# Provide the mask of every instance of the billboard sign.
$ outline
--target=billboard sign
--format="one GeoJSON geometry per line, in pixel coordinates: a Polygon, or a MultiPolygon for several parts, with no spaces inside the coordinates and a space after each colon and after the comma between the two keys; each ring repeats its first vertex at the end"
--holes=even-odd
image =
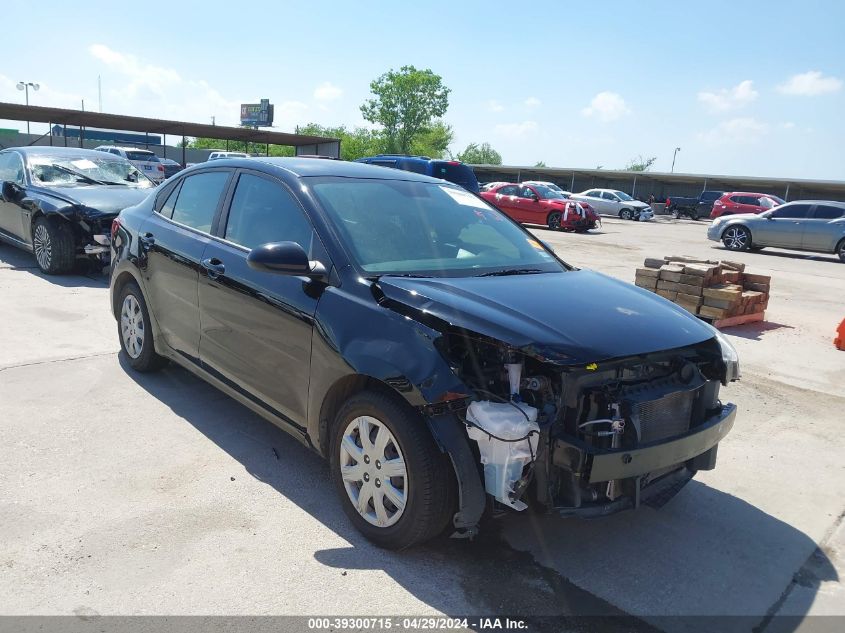
{"type": "Polygon", "coordinates": [[[269,103],[269,99],[261,99],[260,104],[241,104],[241,113],[240,117],[241,125],[253,127],[272,127],[274,106],[269,103]]]}

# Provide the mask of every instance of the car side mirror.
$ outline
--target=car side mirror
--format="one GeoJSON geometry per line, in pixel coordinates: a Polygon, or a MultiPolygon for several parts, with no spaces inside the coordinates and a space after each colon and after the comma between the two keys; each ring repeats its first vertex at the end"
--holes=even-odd
{"type": "Polygon", "coordinates": [[[307,276],[313,279],[325,281],[329,277],[324,265],[317,261],[309,261],[307,254],[299,243],[287,241],[262,244],[252,249],[247,256],[247,263],[249,267],[255,270],[293,276],[307,276]]]}
{"type": "Polygon", "coordinates": [[[19,189],[18,185],[10,181],[3,181],[2,186],[2,198],[6,201],[13,201],[17,196],[19,189]]]}

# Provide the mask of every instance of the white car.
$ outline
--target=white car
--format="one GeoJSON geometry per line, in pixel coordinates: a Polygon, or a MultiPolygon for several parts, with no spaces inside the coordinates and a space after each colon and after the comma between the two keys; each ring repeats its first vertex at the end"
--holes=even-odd
{"type": "Polygon", "coordinates": [[[617,216],[626,220],[649,221],[655,216],[649,204],[638,201],[622,191],[607,189],[592,189],[581,193],[571,195],[571,199],[586,201],[600,214],[617,216]]]}
{"type": "Polygon", "coordinates": [[[213,151],[209,156],[207,160],[210,161],[219,159],[234,158],[248,158],[249,154],[243,152],[229,151],[213,151]]]}
{"type": "Polygon", "coordinates": [[[562,189],[561,187],[554,183],[549,181],[524,181],[523,184],[544,186],[555,191],[560,194],[565,198],[569,198],[572,196],[571,192],[562,189]]]}
{"type": "Polygon", "coordinates": [[[147,150],[130,147],[124,147],[108,145],[103,145],[95,148],[95,150],[109,153],[120,156],[128,160],[140,171],[146,176],[156,183],[160,183],[164,181],[166,177],[165,169],[154,152],[147,150]]]}

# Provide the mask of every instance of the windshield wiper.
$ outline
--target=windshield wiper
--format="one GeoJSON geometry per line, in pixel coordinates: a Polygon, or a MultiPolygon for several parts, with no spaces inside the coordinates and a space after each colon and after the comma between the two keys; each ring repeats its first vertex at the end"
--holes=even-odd
{"type": "Polygon", "coordinates": [[[544,272],[543,270],[535,268],[525,268],[521,269],[508,269],[483,273],[476,277],[501,276],[506,276],[528,274],[535,274],[544,272]]]}
{"type": "Polygon", "coordinates": [[[53,163],[52,166],[60,170],[70,174],[88,181],[93,184],[109,184],[105,182],[95,179],[83,173],[69,168],[65,166],[59,164],[53,163]]]}
{"type": "Polygon", "coordinates": [[[373,280],[377,280],[383,277],[392,277],[415,278],[431,278],[431,275],[418,274],[414,273],[385,273],[387,274],[376,275],[366,278],[373,280]]]}

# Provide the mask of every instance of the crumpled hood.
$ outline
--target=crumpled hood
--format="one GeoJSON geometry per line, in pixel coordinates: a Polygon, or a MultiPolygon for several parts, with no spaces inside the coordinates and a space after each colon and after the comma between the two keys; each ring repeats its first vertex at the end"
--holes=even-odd
{"type": "Polygon", "coordinates": [[[157,189],[151,188],[143,189],[119,185],[85,185],[70,187],[50,187],[38,188],[41,192],[79,207],[81,212],[85,217],[114,216],[125,208],[136,205],[157,189]]]}
{"type": "Polygon", "coordinates": [[[495,277],[447,278],[407,278],[384,276],[376,282],[388,301],[405,305],[395,307],[407,315],[415,312],[421,321],[434,317],[457,327],[504,342],[532,356],[561,365],[576,365],[677,348],[702,342],[715,336],[710,328],[685,310],[650,292],[592,271],[581,270],[562,273],[550,273],[495,277]]]}

